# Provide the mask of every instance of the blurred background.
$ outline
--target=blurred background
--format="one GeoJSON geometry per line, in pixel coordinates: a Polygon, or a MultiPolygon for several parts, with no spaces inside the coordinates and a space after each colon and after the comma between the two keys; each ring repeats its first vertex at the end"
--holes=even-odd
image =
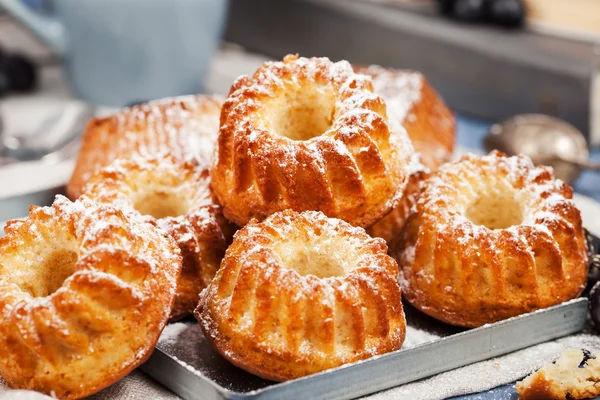
{"type": "MultiPolygon", "coordinates": [[[[486,151],[482,140],[493,124],[521,114],[544,114],[569,123],[561,127],[584,137],[584,144],[558,140],[556,145],[576,155],[579,164],[587,162],[589,145],[591,161],[600,161],[600,93],[600,1],[594,0],[255,0],[126,0],[0,0],[0,180],[6,187],[0,198],[11,198],[39,189],[60,187],[70,175],[77,137],[87,119],[125,106],[163,97],[194,93],[226,93],[236,76],[251,73],[266,59],[280,59],[288,53],[348,60],[354,64],[373,64],[421,71],[457,115],[459,151],[486,151]]],[[[577,191],[600,200],[600,179],[595,171],[570,174],[577,191]]],[[[544,137],[542,132],[536,142],[545,143],[544,137]]]]}
{"type": "MultiPolygon", "coordinates": [[[[493,124],[521,114],[538,113],[562,119],[585,138],[592,160],[600,160],[600,153],[593,148],[600,144],[600,0],[309,0],[177,0],[78,1],[74,0],[0,0],[0,180],[7,188],[0,198],[17,196],[46,186],[57,187],[63,184],[71,171],[76,144],[72,144],[88,118],[125,106],[163,97],[194,93],[226,93],[236,76],[251,73],[266,59],[280,59],[288,53],[348,60],[354,64],[373,64],[421,71],[459,117],[458,140],[459,150],[484,151],[483,138],[493,124]],[[41,164],[47,173],[38,173],[41,164]]],[[[577,191],[600,200],[600,180],[596,173],[587,171],[574,182],[577,191]]],[[[586,161],[588,149],[579,149],[579,158],[586,161]]]]}

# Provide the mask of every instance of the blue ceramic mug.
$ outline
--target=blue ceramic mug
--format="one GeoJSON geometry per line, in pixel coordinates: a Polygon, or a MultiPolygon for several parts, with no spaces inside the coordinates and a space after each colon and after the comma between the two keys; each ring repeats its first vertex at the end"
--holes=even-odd
{"type": "Polygon", "coordinates": [[[52,5],[53,12],[51,16],[38,14],[19,0],[0,0],[0,5],[51,47],[63,60],[64,70],[72,88],[78,96],[93,103],[114,106],[123,106],[131,103],[171,96],[201,92],[203,79],[210,67],[211,59],[218,45],[227,9],[227,0],[53,0],[52,5]]]}

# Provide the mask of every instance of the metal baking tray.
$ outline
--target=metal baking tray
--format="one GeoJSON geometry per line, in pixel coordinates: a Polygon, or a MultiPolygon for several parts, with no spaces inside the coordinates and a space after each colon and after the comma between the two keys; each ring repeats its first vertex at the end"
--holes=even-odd
{"type": "Polygon", "coordinates": [[[580,331],[584,328],[587,312],[587,299],[580,298],[565,303],[471,330],[464,330],[441,323],[405,304],[408,327],[405,344],[401,350],[283,383],[270,382],[252,375],[230,364],[213,349],[203,335],[199,325],[193,320],[168,325],[160,339],[152,356],[140,369],[180,396],[187,400],[208,399],[351,399],[370,394],[463,366],[498,356],[580,331]]]}

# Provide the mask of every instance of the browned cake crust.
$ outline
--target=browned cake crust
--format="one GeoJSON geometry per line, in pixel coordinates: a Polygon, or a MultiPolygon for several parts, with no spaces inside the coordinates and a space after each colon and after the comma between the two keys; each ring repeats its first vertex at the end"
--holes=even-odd
{"type": "Polygon", "coordinates": [[[202,165],[211,165],[214,144],[218,134],[219,120],[222,98],[215,96],[184,96],[153,101],[149,103],[132,107],[107,117],[91,119],[83,135],[82,145],[72,177],[67,186],[67,192],[71,200],[81,196],[83,187],[89,178],[101,168],[108,165],[118,158],[130,159],[133,155],[156,156],[167,154],[185,160],[196,158],[202,165]]]}
{"type": "Polygon", "coordinates": [[[435,170],[442,164],[451,160],[455,145],[456,137],[456,122],[455,117],[435,90],[429,83],[423,74],[409,70],[397,70],[373,65],[368,67],[362,66],[354,68],[356,72],[372,76],[375,93],[382,96],[387,105],[387,111],[390,121],[405,128],[416,152],[420,154],[422,163],[431,170],[435,170]]]}
{"type": "Polygon", "coordinates": [[[454,150],[456,126],[455,116],[421,73],[415,71],[384,68],[376,65],[355,67],[355,72],[372,76],[375,93],[381,96],[386,103],[388,117],[393,124],[399,125],[405,128],[424,168],[416,168],[398,206],[394,210],[367,230],[370,235],[384,238],[388,244],[392,246],[392,240],[397,239],[403,228],[410,209],[414,204],[416,200],[415,196],[418,192],[419,183],[426,174],[427,170],[435,170],[444,163],[450,161],[454,150]]]}
{"type": "Polygon", "coordinates": [[[181,250],[183,258],[183,268],[178,281],[176,298],[170,319],[175,320],[191,314],[198,304],[198,295],[212,280],[224,255],[227,245],[230,241],[236,228],[223,217],[220,206],[215,203],[209,187],[209,170],[200,166],[196,160],[180,161],[173,157],[164,156],[156,158],[135,158],[131,160],[118,160],[109,166],[104,168],[91,178],[84,189],[84,194],[96,201],[118,205],[121,209],[141,212],[149,221],[163,228],[175,239],[181,250]]]}
{"type": "Polygon", "coordinates": [[[418,198],[420,191],[420,186],[425,179],[429,174],[428,170],[421,169],[410,174],[408,184],[405,189],[402,197],[399,203],[392,211],[366,230],[369,235],[373,237],[378,237],[384,239],[388,245],[392,248],[395,241],[400,240],[401,234],[407,219],[418,198]]]}
{"type": "Polygon", "coordinates": [[[497,151],[485,156],[466,155],[458,162],[444,165],[425,181],[415,209],[409,218],[402,238],[394,252],[402,269],[400,275],[404,296],[412,304],[424,312],[442,321],[459,326],[474,327],[560,303],[578,296],[584,288],[587,276],[587,251],[580,213],[572,201],[572,189],[562,181],[555,179],[552,170],[547,167],[536,167],[525,156],[507,157],[497,151]]]}
{"type": "Polygon", "coordinates": [[[220,134],[212,174],[212,186],[229,219],[242,226],[252,218],[262,219],[274,212],[289,208],[297,211],[318,210],[331,217],[339,218],[358,226],[369,226],[392,209],[402,194],[408,180],[408,169],[412,147],[403,128],[393,131],[388,123],[384,101],[373,92],[371,78],[354,73],[347,61],[333,63],[325,58],[302,58],[287,56],[283,62],[267,62],[251,77],[243,76],[234,83],[222,110],[220,134]]]}
{"type": "Polygon", "coordinates": [[[181,257],[175,242],[160,230],[142,221],[134,219],[112,206],[98,204],[84,197],[74,203],[58,195],[52,207],[31,207],[28,219],[9,221],[5,228],[6,236],[0,239],[0,374],[11,387],[34,390],[65,399],[81,398],[94,393],[121,379],[149,357],[168,319],[175,295],[176,282],[181,268],[181,257]]]}
{"type": "Polygon", "coordinates": [[[567,349],[558,359],[546,365],[516,384],[516,388],[521,400],[574,400],[595,398],[600,395],[600,361],[598,353],[593,353],[587,350],[575,349],[567,349]]]}
{"type": "Polygon", "coordinates": [[[237,233],[214,280],[202,294],[196,315],[206,336],[220,353],[235,365],[264,378],[279,381],[297,378],[341,365],[399,349],[404,341],[406,330],[400,288],[396,280],[397,266],[393,259],[386,254],[387,248],[383,240],[370,238],[363,229],[353,227],[344,221],[328,218],[320,212],[296,212],[287,210],[273,215],[261,223],[253,221],[237,233]]]}

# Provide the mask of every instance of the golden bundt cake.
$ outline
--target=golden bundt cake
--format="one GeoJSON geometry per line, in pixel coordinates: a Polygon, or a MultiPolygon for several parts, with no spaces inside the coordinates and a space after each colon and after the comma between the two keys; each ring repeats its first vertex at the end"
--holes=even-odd
{"type": "Polygon", "coordinates": [[[525,156],[508,157],[498,152],[493,152],[486,156],[467,155],[457,162],[444,165],[424,183],[416,206],[409,218],[397,251],[393,251],[401,267],[400,279],[405,298],[418,309],[444,322],[465,327],[475,327],[560,303],[578,296],[584,288],[587,276],[587,249],[580,213],[572,201],[572,189],[565,183],[555,178],[549,167],[537,167],[525,156]]]}
{"type": "Polygon", "coordinates": [[[405,128],[416,152],[420,154],[421,162],[431,170],[435,170],[442,164],[451,160],[456,138],[456,121],[454,116],[442,99],[421,73],[409,70],[396,70],[373,65],[366,67],[355,67],[355,72],[371,76],[375,93],[383,98],[387,105],[387,112],[390,123],[399,125],[405,128]]]}
{"type": "Polygon", "coordinates": [[[92,119],[83,134],[81,149],[71,178],[67,186],[67,193],[73,200],[81,195],[83,187],[90,177],[103,167],[108,165],[118,158],[130,158],[135,155],[150,156],[168,154],[184,160],[196,158],[204,165],[210,165],[219,127],[219,118],[222,100],[219,96],[203,96],[199,95],[168,98],[129,108],[107,117],[92,119]]]}
{"type": "Polygon", "coordinates": [[[119,159],[109,166],[104,168],[91,178],[83,191],[85,195],[96,201],[114,204],[125,210],[136,210],[149,220],[165,230],[172,236],[180,247],[183,258],[183,266],[177,287],[177,293],[172,313],[172,321],[192,313],[199,302],[198,294],[213,278],[234,232],[235,227],[223,217],[220,206],[214,202],[209,186],[209,170],[200,166],[196,160],[180,161],[173,157],[143,158],[139,157],[129,160],[119,159]]]}
{"type": "Polygon", "coordinates": [[[395,209],[367,230],[370,235],[383,238],[391,246],[393,240],[399,236],[405,224],[408,213],[416,201],[415,195],[418,194],[419,183],[427,174],[428,170],[434,171],[441,165],[451,159],[455,144],[456,121],[453,114],[421,73],[408,70],[395,70],[373,65],[366,67],[354,67],[355,71],[372,77],[375,93],[382,96],[387,106],[388,117],[391,123],[403,126],[406,130],[423,165],[419,168],[417,164],[399,204],[395,209]]]}
{"type": "Polygon", "coordinates": [[[386,115],[384,99],[374,94],[370,77],[354,73],[351,66],[345,61],[334,63],[325,58],[301,58],[287,55],[282,62],[267,62],[251,77],[243,76],[235,82],[222,109],[219,139],[212,171],[212,186],[229,219],[242,226],[252,218],[261,219],[277,211],[290,208],[297,211],[318,210],[331,217],[339,218],[358,226],[369,226],[388,212],[395,206],[407,183],[412,147],[404,129],[392,130],[386,115]]]}
{"type": "Polygon", "coordinates": [[[28,219],[9,221],[5,227],[6,236],[0,239],[0,375],[11,387],[36,390],[63,399],[81,398],[94,393],[117,381],[145,361],[150,355],[168,319],[174,299],[177,278],[181,268],[181,257],[175,242],[159,229],[125,214],[113,206],[99,204],[84,197],[73,203],[58,195],[52,207],[31,207],[28,219]]]}
{"type": "Polygon", "coordinates": [[[363,229],[354,227],[341,220],[328,218],[320,212],[309,211],[301,213],[287,210],[273,215],[261,223],[253,221],[238,232],[227,252],[215,279],[202,294],[196,315],[206,336],[223,356],[237,366],[264,378],[279,381],[296,378],[380,354],[399,349],[404,341],[406,328],[399,286],[396,279],[398,269],[394,260],[386,254],[387,248],[383,240],[370,238],[363,229]]]}

